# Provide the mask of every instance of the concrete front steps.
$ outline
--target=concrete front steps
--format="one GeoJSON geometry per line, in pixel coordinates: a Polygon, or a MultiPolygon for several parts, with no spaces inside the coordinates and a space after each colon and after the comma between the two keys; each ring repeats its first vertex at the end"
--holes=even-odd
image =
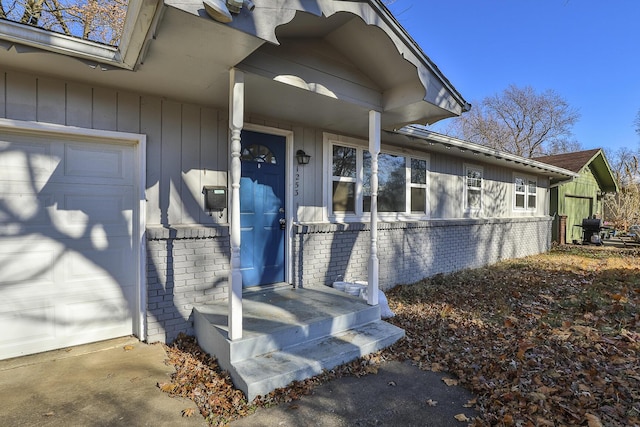
{"type": "Polygon", "coordinates": [[[243,391],[250,402],[259,395],[264,395],[277,388],[286,386],[293,381],[305,379],[364,355],[377,351],[392,344],[405,335],[403,330],[381,320],[379,307],[367,305],[365,301],[324,286],[314,288],[292,289],[288,286],[252,289],[243,293],[243,339],[228,341],[227,302],[203,305],[194,309],[194,323],[196,336],[201,347],[211,355],[215,355],[220,366],[229,372],[236,387],[243,391]]]}

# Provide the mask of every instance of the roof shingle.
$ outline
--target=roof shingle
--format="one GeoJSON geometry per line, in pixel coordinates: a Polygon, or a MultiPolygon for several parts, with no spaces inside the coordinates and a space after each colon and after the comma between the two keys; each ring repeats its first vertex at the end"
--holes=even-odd
{"type": "Polygon", "coordinates": [[[578,173],[601,149],[592,149],[583,151],[553,155],[539,157],[532,159],[534,160],[559,167],[578,173]]]}

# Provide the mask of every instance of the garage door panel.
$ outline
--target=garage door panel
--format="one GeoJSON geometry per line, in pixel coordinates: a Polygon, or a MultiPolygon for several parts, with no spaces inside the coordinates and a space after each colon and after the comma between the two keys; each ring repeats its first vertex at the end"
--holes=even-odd
{"type": "MultiPolygon", "coordinates": [[[[54,243],[44,244],[43,242],[31,239],[0,238],[0,290],[5,290],[19,286],[29,286],[41,289],[46,286],[53,286],[56,280],[56,260],[60,255],[60,246],[54,243]]],[[[9,298],[9,294],[3,293],[2,298],[9,298]]]]}
{"type": "Polygon", "coordinates": [[[7,325],[14,325],[10,328],[4,328],[2,334],[0,334],[0,355],[4,350],[29,343],[33,343],[38,344],[39,341],[46,340],[50,340],[55,338],[55,310],[53,305],[45,305],[35,306],[32,304],[30,308],[24,309],[16,309],[16,307],[4,307],[0,306],[0,324],[7,325]]]}
{"type": "Polygon", "coordinates": [[[18,251],[8,254],[0,254],[0,264],[2,267],[0,270],[0,288],[13,285],[24,283],[43,285],[54,283],[54,272],[55,256],[51,250],[39,251],[18,251]]]}
{"type": "Polygon", "coordinates": [[[92,185],[74,185],[70,188],[60,184],[48,185],[40,194],[33,194],[33,190],[29,185],[18,185],[12,187],[12,192],[0,191],[2,202],[0,206],[0,235],[10,235],[36,233],[48,234],[47,229],[52,226],[57,234],[62,233],[75,238],[83,236],[89,224],[101,224],[110,233],[119,236],[130,235],[132,228],[132,215],[134,207],[134,197],[133,188],[104,186],[99,189],[92,185]]]}
{"type": "Polygon", "coordinates": [[[19,193],[10,193],[2,188],[0,188],[1,199],[0,210],[0,235],[5,234],[14,234],[19,231],[24,229],[25,223],[36,226],[50,225],[49,216],[43,206],[51,206],[54,202],[54,196],[51,194],[43,194],[33,195],[29,189],[19,193]]]}
{"type": "Polygon", "coordinates": [[[0,359],[131,334],[134,330],[134,315],[137,311],[139,260],[138,242],[132,236],[139,214],[136,187],[137,172],[136,148],[130,145],[93,141],[64,141],[57,137],[46,138],[33,135],[4,135],[0,136],[0,332],[0,359]]]}
{"type": "Polygon", "coordinates": [[[130,278],[135,270],[136,260],[132,255],[131,240],[126,238],[111,238],[107,241],[100,240],[92,241],[85,239],[75,242],[71,242],[66,245],[67,249],[61,260],[64,264],[63,268],[66,273],[64,280],[68,281],[85,280],[90,277],[95,279],[102,278],[110,278],[115,283],[121,279],[130,278]]]}
{"type": "Polygon", "coordinates": [[[60,312],[57,317],[60,321],[59,327],[63,329],[63,336],[81,336],[91,329],[91,334],[97,337],[92,340],[106,339],[113,331],[117,331],[117,335],[124,335],[131,334],[132,326],[132,307],[124,306],[121,295],[113,298],[109,299],[102,296],[91,299],[88,296],[77,302],[69,302],[59,306],[60,312]]]}
{"type": "Polygon", "coordinates": [[[112,146],[101,144],[84,145],[70,144],[65,144],[65,176],[70,177],[77,177],[88,178],[86,177],[109,178],[119,180],[125,179],[125,156],[123,151],[112,146]]]}
{"type": "Polygon", "coordinates": [[[0,168],[3,172],[3,180],[10,181],[42,182],[48,180],[51,175],[61,161],[62,157],[54,155],[51,143],[29,141],[19,138],[10,141],[8,138],[0,136],[0,168]]]}
{"type": "Polygon", "coordinates": [[[67,143],[53,148],[53,156],[60,156],[63,160],[53,172],[48,181],[56,183],[77,183],[105,185],[130,185],[134,178],[135,164],[134,152],[131,148],[112,144],[93,143],[89,144],[67,143]]]}
{"type": "MultiPolygon", "coordinates": [[[[65,194],[63,207],[58,211],[64,223],[68,226],[80,225],[91,223],[93,224],[98,223],[104,226],[120,226],[123,233],[130,234],[131,230],[131,212],[133,205],[133,196],[132,191],[122,191],[125,189],[119,189],[120,194],[109,194],[105,191],[99,195],[91,194],[84,188],[82,192],[79,188],[75,193],[69,193],[65,194]]],[[[117,231],[117,228],[111,227],[113,231],[117,231]]]]}

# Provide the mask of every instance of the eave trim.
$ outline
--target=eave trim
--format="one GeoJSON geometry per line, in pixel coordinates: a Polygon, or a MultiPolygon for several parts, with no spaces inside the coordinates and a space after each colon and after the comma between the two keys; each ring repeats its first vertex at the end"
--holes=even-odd
{"type": "Polygon", "coordinates": [[[475,153],[493,157],[499,160],[503,160],[505,165],[509,165],[513,167],[512,163],[524,165],[570,179],[577,178],[580,174],[565,169],[512,154],[504,151],[498,150],[452,137],[427,130],[414,125],[410,125],[393,131],[394,133],[424,140],[428,142],[440,144],[447,147],[457,148],[463,151],[469,151],[475,153]]]}

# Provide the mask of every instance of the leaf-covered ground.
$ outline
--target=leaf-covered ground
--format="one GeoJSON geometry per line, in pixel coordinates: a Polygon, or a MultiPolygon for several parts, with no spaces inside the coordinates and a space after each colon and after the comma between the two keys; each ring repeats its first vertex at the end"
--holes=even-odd
{"type": "MultiPolygon", "coordinates": [[[[411,360],[423,369],[450,372],[458,376],[460,383],[474,392],[481,416],[472,421],[473,425],[536,426],[576,425],[583,426],[640,426],[640,251],[573,246],[556,248],[547,254],[503,262],[490,267],[437,276],[412,285],[399,286],[387,293],[390,306],[396,315],[391,322],[405,329],[407,337],[388,349],[356,361],[315,378],[294,384],[248,404],[213,360],[201,351],[192,337],[181,336],[167,351],[177,371],[171,383],[159,384],[164,391],[193,399],[202,415],[213,425],[221,425],[250,413],[258,406],[266,406],[294,400],[309,392],[316,385],[339,376],[375,374],[380,363],[388,359],[411,360]]],[[[196,410],[186,407],[185,416],[196,410]]]]}

